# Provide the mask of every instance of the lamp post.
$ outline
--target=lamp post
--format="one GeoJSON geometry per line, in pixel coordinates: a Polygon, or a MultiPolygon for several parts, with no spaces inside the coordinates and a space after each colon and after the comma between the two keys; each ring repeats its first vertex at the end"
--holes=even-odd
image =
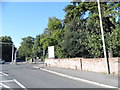
{"type": "Polygon", "coordinates": [[[104,57],[106,64],[107,73],[110,74],[109,65],[107,58],[106,49],[104,36],[103,27],[101,14],[100,6],[100,2],[101,1],[97,0],[98,4],[98,9],[100,22],[101,32],[103,45],[104,55],[104,57]]]}

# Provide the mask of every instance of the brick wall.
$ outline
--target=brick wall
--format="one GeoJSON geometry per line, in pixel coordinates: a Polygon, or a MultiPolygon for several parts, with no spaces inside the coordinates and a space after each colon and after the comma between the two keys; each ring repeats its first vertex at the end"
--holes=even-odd
{"type": "MultiPolygon", "coordinates": [[[[104,59],[105,58],[89,58],[91,59],[83,58],[66,58],[64,59],[45,59],[45,64],[49,66],[53,66],[65,68],[76,69],[78,70],[91,71],[95,72],[106,73],[107,69],[106,71],[106,63],[104,59]]],[[[118,74],[118,61],[120,61],[120,58],[116,57],[118,58],[109,58],[110,73],[113,74],[118,74]]]]}

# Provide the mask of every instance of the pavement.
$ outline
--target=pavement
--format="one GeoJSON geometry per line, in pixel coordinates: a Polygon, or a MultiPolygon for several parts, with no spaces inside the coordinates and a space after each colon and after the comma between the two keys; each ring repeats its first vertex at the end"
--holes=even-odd
{"type": "Polygon", "coordinates": [[[108,88],[118,88],[118,86],[120,86],[118,82],[118,75],[114,75],[108,74],[99,73],[84,71],[77,70],[71,69],[60,68],[60,67],[47,66],[39,64],[33,66],[34,68],[38,68],[44,71],[55,74],[65,77],[76,80],[82,81],[88,83],[90,83],[95,85],[102,86],[108,88]]]}
{"type": "MultiPolygon", "coordinates": [[[[7,63],[1,66],[2,70],[1,69],[0,74],[2,78],[0,81],[0,86],[4,87],[5,88],[15,89],[16,90],[16,88],[26,88],[24,89],[28,88],[26,89],[35,88],[45,88],[45,90],[46,90],[46,88],[75,88],[75,90],[76,90],[76,88],[80,89],[81,90],[81,88],[89,88],[87,89],[91,88],[95,90],[100,88],[102,88],[102,90],[111,90],[111,89],[107,89],[105,88],[107,87],[100,86],[86,82],[84,82],[85,80],[81,81],[77,79],[79,78],[72,78],[72,80],[70,76],[68,79],[68,75],[60,74],[61,73],[56,73],[52,71],[48,71],[48,69],[44,69],[46,68],[44,66],[40,66],[40,69],[36,68],[33,68],[33,66],[39,66],[40,64],[40,63],[38,64],[34,63],[12,64],[7,63]],[[103,89],[104,87],[105,89],[103,89]],[[63,76],[60,76],[61,75],[63,76]]],[[[114,89],[112,88],[112,90],[117,90],[118,89],[114,89]]]]}

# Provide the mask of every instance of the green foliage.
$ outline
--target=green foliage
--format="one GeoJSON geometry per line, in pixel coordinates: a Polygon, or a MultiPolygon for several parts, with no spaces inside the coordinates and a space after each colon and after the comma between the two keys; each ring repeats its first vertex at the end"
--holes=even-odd
{"type": "MultiPolygon", "coordinates": [[[[64,45],[62,46],[66,47],[66,49],[63,51],[66,51],[67,54],[68,52],[67,57],[71,56],[78,56],[74,54],[78,51],[77,50],[78,49],[79,52],[82,51],[83,55],[81,54],[83,58],[86,53],[84,53],[85,48],[88,53],[87,57],[103,57],[103,49],[102,45],[101,34],[99,20],[98,10],[98,6],[97,2],[82,2],[77,5],[70,5],[66,6],[65,11],[67,11],[65,17],[64,21],[66,26],[70,27],[71,28],[67,28],[68,32],[65,32],[65,37],[63,43],[64,41],[64,45]],[[77,20],[81,20],[87,16],[86,21],[86,25],[83,25],[85,30],[82,32],[82,36],[79,32],[79,35],[76,34],[76,31],[80,29],[78,28],[83,28],[78,26],[77,27],[77,23],[74,23],[70,25],[67,23],[72,22],[77,18],[77,20]],[[82,40],[80,40],[80,45],[77,46],[81,48],[77,48],[76,47],[78,39],[77,37],[75,39],[74,36],[81,36],[80,37],[80,39],[84,38],[86,38],[82,43],[82,40]],[[75,32],[70,31],[70,29],[75,30],[75,32]],[[82,45],[85,46],[83,51],[82,45]],[[86,16],[86,12],[90,12],[87,14],[86,16]],[[76,43],[71,43],[74,41],[76,43]],[[71,50],[69,49],[70,47],[72,48],[71,50]],[[86,37],[84,35],[85,33],[86,37]],[[69,48],[67,49],[67,46],[69,48]],[[71,54],[71,55],[69,54],[70,52],[71,54]],[[75,51],[75,47],[76,49],[75,51]]],[[[105,42],[107,50],[113,50],[114,53],[112,54],[115,56],[119,56],[118,54],[119,52],[117,51],[115,51],[119,49],[119,44],[118,44],[120,41],[118,40],[118,36],[120,36],[116,33],[115,32],[120,29],[116,26],[118,22],[116,22],[115,18],[118,17],[118,11],[120,7],[119,6],[120,3],[114,2],[102,2],[101,4],[100,2],[101,8],[103,23],[103,25],[105,38],[105,42]],[[115,34],[117,35],[115,37],[114,33],[115,34]]],[[[81,24],[85,22],[81,21],[83,22],[81,23],[78,21],[76,22],[79,22],[81,24]]]]}
{"type": "Polygon", "coordinates": [[[120,56],[120,50],[119,52],[120,48],[120,26],[119,26],[115,29],[114,29],[112,33],[107,35],[108,37],[106,39],[107,42],[106,43],[109,50],[113,50],[113,55],[117,57],[120,56]]]}
{"type": "Polygon", "coordinates": [[[48,30],[51,31],[51,32],[56,30],[62,27],[62,24],[60,20],[55,17],[51,17],[53,18],[49,18],[48,25],[48,30]]]}
{"type": "MultiPolygon", "coordinates": [[[[35,53],[37,52],[37,56],[39,56],[42,60],[45,56],[47,59],[47,52],[48,46],[55,46],[55,57],[58,58],[78,57],[103,57],[103,50],[102,39],[101,34],[99,17],[98,8],[98,3],[96,2],[76,2],[72,1],[73,5],[67,5],[64,10],[65,12],[65,18],[62,20],[58,19],[55,17],[49,18],[47,27],[46,28],[44,31],[44,33],[36,37],[33,46],[33,41],[32,41],[28,39],[23,39],[23,42],[22,42],[20,47],[19,50],[21,56],[26,56],[30,57],[35,53]],[[45,51],[45,55],[43,58],[43,51],[45,51]],[[29,48],[29,49],[26,48],[30,47],[29,48]],[[31,49],[32,47],[32,51],[31,49]]],[[[113,56],[119,57],[120,55],[120,50],[119,52],[120,46],[120,39],[119,41],[120,35],[120,30],[119,23],[120,25],[120,20],[116,20],[116,19],[118,16],[119,15],[117,11],[120,9],[120,3],[114,2],[102,2],[100,3],[101,9],[102,17],[104,33],[106,47],[107,51],[112,50],[113,52],[113,56]]],[[[84,0],[86,1],[88,0],[84,0]]]]}
{"type": "Polygon", "coordinates": [[[39,35],[37,36],[36,37],[34,41],[34,44],[32,50],[33,54],[34,54],[38,57],[40,58],[43,54],[42,53],[42,45],[40,44],[40,40],[41,36],[39,35]]]}
{"type": "Polygon", "coordinates": [[[64,36],[63,38],[62,45],[64,52],[65,57],[85,57],[88,53],[87,49],[85,48],[87,44],[85,43],[86,39],[86,36],[84,24],[85,22],[84,20],[76,19],[75,19],[70,22],[66,24],[68,25],[66,25],[64,30],[65,30],[64,36]],[[80,23],[83,22],[84,22],[84,23],[80,23]]]}
{"type": "Polygon", "coordinates": [[[91,35],[89,36],[88,37],[88,48],[90,55],[90,57],[103,57],[103,48],[102,44],[101,35],[91,35]]]}
{"type": "MultiPolygon", "coordinates": [[[[46,50],[45,51],[45,55],[47,56],[47,50],[48,46],[55,46],[55,49],[58,48],[59,44],[58,46],[59,41],[60,43],[62,32],[63,34],[62,27],[63,29],[61,20],[58,19],[54,17],[53,18],[49,18],[48,25],[48,26],[45,30],[43,34],[40,36],[42,36],[40,40],[41,46],[42,44],[42,49],[46,50]]],[[[56,57],[60,56],[56,54],[57,56],[56,57]]]]}
{"type": "MultiPolygon", "coordinates": [[[[116,23],[115,19],[118,15],[118,12],[116,10],[119,8],[118,3],[109,2],[108,4],[108,2],[105,2],[100,4],[101,5],[101,9],[103,24],[104,33],[105,37],[105,42],[107,51],[111,50],[116,51],[115,48],[116,44],[117,46],[118,44],[114,43],[118,41],[113,41],[113,34],[118,27],[115,25],[117,25],[117,21],[116,23]]],[[[88,44],[89,49],[90,49],[89,51],[91,52],[92,56],[97,57],[103,57],[103,51],[101,37],[100,27],[98,13],[97,8],[91,9],[91,8],[89,9],[90,13],[88,17],[89,17],[87,21],[88,38],[89,43],[88,44]]],[[[119,56],[120,55],[116,55],[115,53],[112,54],[115,56],[119,56]]],[[[98,5],[94,3],[90,3],[93,4],[96,6],[98,5]]],[[[117,37],[119,36],[118,34],[117,37]]]]}
{"type": "Polygon", "coordinates": [[[0,38],[0,42],[13,43],[12,40],[13,39],[9,36],[1,36],[0,38]]]}
{"type": "Polygon", "coordinates": [[[32,50],[34,42],[34,38],[30,36],[27,37],[23,38],[22,39],[21,46],[19,47],[18,52],[18,56],[19,58],[24,57],[29,57],[27,58],[32,57],[33,57],[33,55],[32,50]]]}

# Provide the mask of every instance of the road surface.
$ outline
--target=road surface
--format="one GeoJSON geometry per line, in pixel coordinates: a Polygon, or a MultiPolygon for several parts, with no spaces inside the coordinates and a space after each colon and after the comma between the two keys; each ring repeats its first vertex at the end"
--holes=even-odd
{"type": "Polygon", "coordinates": [[[36,68],[36,69],[32,67],[36,64],[29,64],[25,63],[23,64],[16,65],[14,64],[7,64],[1,65],[2,69],[0,72],[1,77],[2,77],[1,83],[0,87],[1,86],[8,88],[104,88],[102,87],[88,83],[87,83],[80,81],[74,80],[67,78],[57,75],[47,72],[41,70],[36,68]]]}

